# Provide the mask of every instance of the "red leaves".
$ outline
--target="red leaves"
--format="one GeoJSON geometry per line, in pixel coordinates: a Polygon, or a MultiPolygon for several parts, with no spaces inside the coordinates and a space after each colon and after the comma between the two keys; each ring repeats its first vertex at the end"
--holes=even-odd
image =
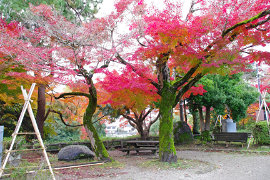
{"type": "Polygon", "coordinates": [[[42,16],[46,18],[50,18],[53,17],[53,12],[51,7],[43,4],[36,6],[32,6],[34,5],[30,4],[30,10],[35,14],[39,16],[42,16]]]}
{"type": "Polygon", "coordinates": [[[105,91],[110,94],[110,97],[102,103],[109,103],[115,107],[119,107],[126,106],[131,109],[135,112],[139,112],[144,109],[154,101],[156,101],[158,98],[155,87],[150,84],[148,80],[140,77],[130,69],[126,68],[120,74],[116,71],[110,72],[106,72],[106,77],[100,83],[105,91]]]}
{"type": "Polygon", "coordinates": [[[204,95],[202,94],[208,92],[204,89],[202,84],[197,85],[199,86],[194,86],[192,87],[184,94],[183,99],[188,98],[192,93],[194,96],[199,95],[204,95]]]}

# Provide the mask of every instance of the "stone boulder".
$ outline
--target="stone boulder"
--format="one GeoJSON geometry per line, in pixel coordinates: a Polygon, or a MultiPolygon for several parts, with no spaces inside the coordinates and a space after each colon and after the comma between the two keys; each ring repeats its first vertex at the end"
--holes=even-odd
{"type": "Polygon", "coordinates": [[[193,141],[193,135],[191,130],[188,124],[184,121],[185,122],[180,121],[175,123],[174,124],[174,141],[176,145],[189,143],[193,141]]]}
{"type": "Polygon", "coordinates": [[[92,159],[96,156],[95,155],[87,146],[83,145],[70,145],[61,149],[58,154],[58,160],[67,161],[72,161],[72,160],[88,158],[92,159]]]}

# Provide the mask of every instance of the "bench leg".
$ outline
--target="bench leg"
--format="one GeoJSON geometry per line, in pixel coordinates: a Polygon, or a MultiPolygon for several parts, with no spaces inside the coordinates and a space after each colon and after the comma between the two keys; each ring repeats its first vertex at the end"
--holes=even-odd
{"type": "Polygon", "coordinates": [[[156,150],[152,150],[152,154],[157,155],[157,151],[156,150]]]}
{"type": "Polygon", "coordinates": [[[127,149],[127,154],[125,155],[129,155],[130,151],[128,150],[127,149]]]}

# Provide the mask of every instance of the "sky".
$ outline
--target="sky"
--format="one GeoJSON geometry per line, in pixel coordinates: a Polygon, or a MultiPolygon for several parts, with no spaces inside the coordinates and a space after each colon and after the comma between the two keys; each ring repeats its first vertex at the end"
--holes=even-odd
{"type": "MultiPolygon", "coordinates": [[[[114,10],[115,10],[113,6],[115,1],[116,0],[103,0],[103,2],[101,6],[100,6],[101,8],[98,13],[97,16],[98,17],[100,17],[108,15],[114,10]]],[[[192,0],[179,0],[182,1],[184,8],[183,7],[183,12],[186,14],[189,9],[189,8],[191,1],[192,0]]],[[[157,7],[161,7],[162,9],[162,2],[159,0],[143,0],[146,2],[150,4],[153,4],[157,6],[157,7]]],[[[174,1],[180,1],[178,0],[171,0],[174,1]]]]}

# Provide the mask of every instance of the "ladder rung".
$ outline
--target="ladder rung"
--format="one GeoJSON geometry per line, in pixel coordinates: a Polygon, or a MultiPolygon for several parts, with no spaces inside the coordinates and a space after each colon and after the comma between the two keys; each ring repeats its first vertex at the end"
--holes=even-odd
{"type": "MultiPolygon", "coordinates": [[[[10,170],[15,169],[21,169],[26,167],[11,167],[9,168],[5,168],[5,170],[9,170],[12,169],[10,170]]],[[[41,168],[38,166],[25,166],[30,169],[31,168],[41,168]]]]}
{"type": "Polygon", "coordinates": [[[12,133],[15,135],[26,135],[31,134],[35,135],[37,133],[33,132],[23,132],[19,133],[12,133]]]}
{"type": "Polygon", "coordinates": [[[7,150],[5,151],[6,153],[11,152],[26,151],[32,151],[41,150],[45,150],[42,148],[39,148],[35,149],[23,149],[11,150],[7,150]]]}

